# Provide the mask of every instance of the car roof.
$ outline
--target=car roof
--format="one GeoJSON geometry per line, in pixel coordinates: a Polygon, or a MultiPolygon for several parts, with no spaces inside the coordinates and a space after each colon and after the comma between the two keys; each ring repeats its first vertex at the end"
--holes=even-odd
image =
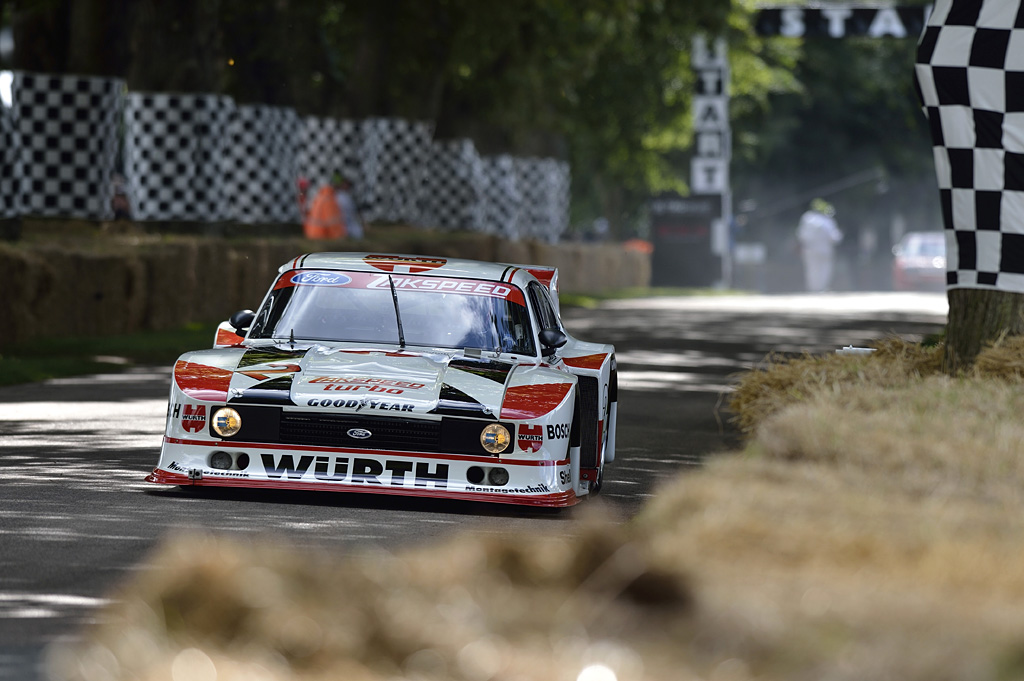
{"type": "Polygon", "coordinates": [[[466,277],[488,280],[511,282],[513,278],[533,276],[523,268],[528,267],[465,259],[415,255],[360,252],[319,252],[302,255],[286,263],[279,268],[279,272],[291,270],[334,269],[401,274],[416,274],[421,276],[466,277]]]}

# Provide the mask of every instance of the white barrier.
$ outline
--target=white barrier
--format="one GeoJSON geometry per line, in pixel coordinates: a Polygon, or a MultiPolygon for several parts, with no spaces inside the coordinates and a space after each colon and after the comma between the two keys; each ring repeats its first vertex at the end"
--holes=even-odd
{"type": "Polygon", "coordinates": [[[310,197],[337,172],[353,181],[355,198],[365,220],[490,233],[511,239],[526,238],[555,242],[569,225],[569,164],[552,159],[480,156],[471,140],[435,141],[431,124],[383,117],[358,121],[298,116],[293,109],[255,105],[237,105],[231,97],[209,94],[127,92],[122,80],[13,72],[9,108],[0,105],[0,218],[31,215],[109,220],[114,176],[119,149],[133,219],[144,221],[235,222],[250,224],[299,223],[298,181],[307,179],[310,197]]]}

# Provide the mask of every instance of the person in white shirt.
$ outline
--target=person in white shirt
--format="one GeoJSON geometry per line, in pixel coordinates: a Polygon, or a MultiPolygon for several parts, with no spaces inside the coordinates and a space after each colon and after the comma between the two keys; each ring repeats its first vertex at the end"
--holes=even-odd
{"type": "Polygon", "coordinates": [[[811,202],[810,209],[801,216],[797,232],[797,238],[800,248],[804,266],[806,287],[809,292],[817,293],[827,291],[830,285],[833,272],[836,246],[843,239],[834,217],[834,209],[829,203],[819,198],[811,202]]]}

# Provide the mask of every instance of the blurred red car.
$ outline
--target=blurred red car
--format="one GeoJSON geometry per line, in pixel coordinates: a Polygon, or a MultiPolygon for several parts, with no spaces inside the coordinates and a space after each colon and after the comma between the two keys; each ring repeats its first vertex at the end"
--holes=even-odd
{"type": "Polygon", "coordinates": [[[945,236],[943,232],[911,232],[906,234],[893,249],[892,281],[894,290],[906,291],[911,290],[940,290],[945,287],[946,273],[945,236]]]}

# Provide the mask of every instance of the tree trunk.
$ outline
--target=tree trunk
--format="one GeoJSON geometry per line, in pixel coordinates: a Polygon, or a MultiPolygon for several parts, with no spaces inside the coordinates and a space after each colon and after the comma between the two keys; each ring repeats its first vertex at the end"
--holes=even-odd
{"type": "Polygon", "coordinates": [[[982,289],[953,289],[948,292],[949,311],[943,368],[946,373],[954,375],[970,367],[985,344],[994,341],[1002,335],[1019,335],[1024,333],[1024,294],[982,289]]]}
{"type": "Polygon", "coordinates": [[[390,58],[392,50],[390,42],[392,33],[391,23],[397,14],[398,4],[395,0],[383,0],[379,2],[370,3],[365,19],[367,28],[356,46],[350,89],[350,98],[352,113],[357,118],[391,115],[390,102],[387,96],[391,62],[390,58]]]}

